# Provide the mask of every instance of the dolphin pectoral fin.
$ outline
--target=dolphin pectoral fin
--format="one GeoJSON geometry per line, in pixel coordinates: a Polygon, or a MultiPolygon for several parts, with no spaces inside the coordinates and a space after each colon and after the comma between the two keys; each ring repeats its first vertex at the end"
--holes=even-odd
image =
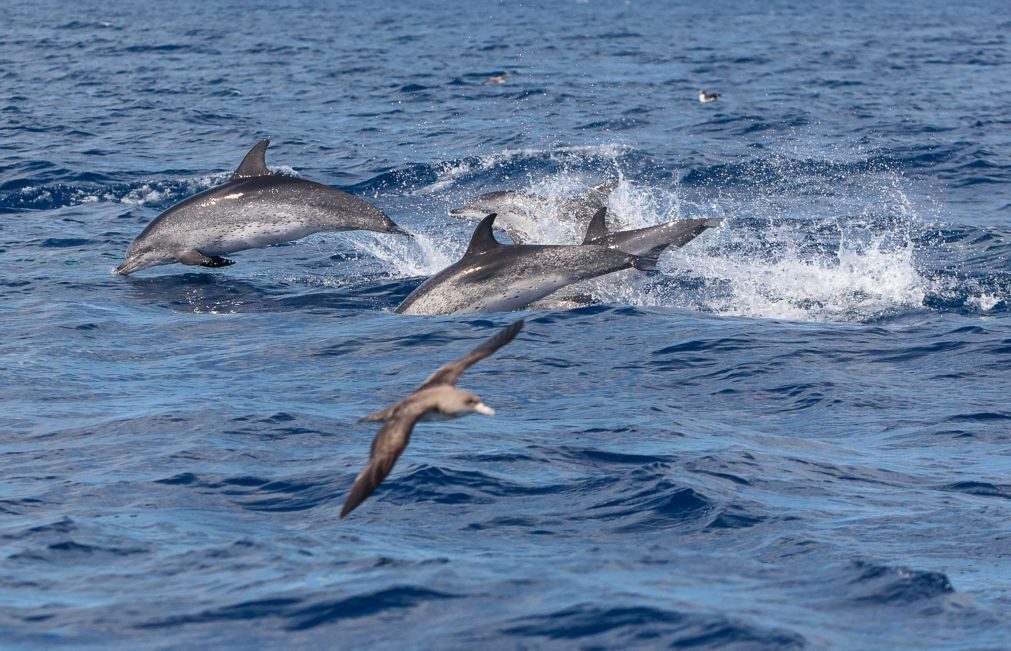
{"type": "Polygon", "coordinates": [[[195,249],[190,249],[176,256],[177,261],[186,265],[198,265],[212,268],[228,266],[235,262],[219,256],[207,256],[195,249]]]}
{"type": "Polygon", "coordinates": [[[208,261],[200,263],[203,266],[213,268],[229,266],[235,264],[235,261],[218,256],[211,256],[208,261]]]}
{"type": "Polygon", "coordinates": [[[658,257],[666,247],[657,247],[642,255],[637,256],[633,256],[632,266],[641,271],[657,271],[658,257]]]}
{"type": "Polygon", "coordinates": [[[194,249],[190,249],[181,253],[176,256],[177,261],[186,265],[203,265],[211,261],[211,258],[194,249]]]}

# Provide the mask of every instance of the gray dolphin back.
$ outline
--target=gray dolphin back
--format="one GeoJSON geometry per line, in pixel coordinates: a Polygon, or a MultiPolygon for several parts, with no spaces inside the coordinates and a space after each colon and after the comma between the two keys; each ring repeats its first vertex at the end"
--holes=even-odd
{"type": "Polygon", "coordinates": [[[119,274],[126,274],[160,264],[178,263],[214,267],[225,266],[231,262],[220,257],[225,254],[296,240],[318,232],[356,230],[407,234],[381,210],[365,201],[320,183],[272,173],[266,165],[265,156],[270,140],[264,139],[251,148],[227,183],[190,197],[166,210],[147,225],[128,248],[125,262],[116,269],[119,274]]]}
{"type": "Polygon", "coordinates": [[[668,248],[678,248],[686,244],[706,230],[720,226],[722,219],[699,219],[677,220],[643,228],[613,232],[609,230],[606,224],[606,207],[598,210],[589,223],[583,243],[607,246],[635,255],[659,255],[668,248]]]}
{"type": "Polygon", "coordinates": [[[648,271],[655,268],[656,256],[634,256],[613,248],[597,245],[505,245],[495,239],[492,227],[496,214],[490,214],[476,227],[467,251],[461,259],[421,284],[395,309],[398,313],[423,315],[505,311],[521,309],[569,284],[633,267],[648,271]]]}

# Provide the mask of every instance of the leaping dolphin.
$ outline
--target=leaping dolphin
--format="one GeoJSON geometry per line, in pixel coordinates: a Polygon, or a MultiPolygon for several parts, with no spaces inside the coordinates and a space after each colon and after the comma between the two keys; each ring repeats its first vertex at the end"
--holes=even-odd
{"type": "Polygon", "coordinates": [[[357,476],[340,514],[344,518],[365,500],[386,477],[408,444],[415,424],[420,420],[436,420],[456,418],[472,413],[495,415],[495,410],[485,405],[476,394],[455,388],[456,381],[468,367],[489,356],[512,340],[524,325],[522,318],[508,326],[463,357],[440,367],[407,397],[386,409],[363,418],[359,422],[384,422],[383,426],[373,440],[368,464],[357,476]]]}
{"type": "MultiPolygon", "coordinates": [[[[723,222],[721,218],[678,220],[642,228],[623,231],[610,231],[606,224],[607,207],[602,207],[595,213],[588,226],[583,243],[610,247],[626,253],[643,256],[658,256],[669,248],[678,248],[689,242],[707,229],[717,227],[723,222]]],[[[564,288],[558,293],[547,297],[536,304],[534,308],[557,309],[561,306],[568,308],[590,304],[594,302],[593,296],[574,288],[564,288]]]]}
{"type": "MultiPolygon", "coordinates": [[[[463,205],[448,211],[451,216],[479,221],[489,214],[495,212],[498,216],[496,227],[506,232],[515,244],[527,244],[535,237],[535,220],[530,216],[542,214],[552,207],[550,199],[538,195],[511,190],[500,190],[482,194],[463,205]]],[[[599,185],[584,193],[562,200],[556,207],[554,217],[560,221],[567,222],[580,221],[601,207],[606,206],[610,194],[618,184],[616,179],[599,185]]]]}
{"type": "Polygon", "coordinates": [[[492,228],[497,214],[493,213],[485,217],[474,231],[470,244],[463,258],[421,284],[396,309],[397,313],[420,315],[452,314],[479,311],[489,312],[521,309],[567,285],[632,267],[642,270],[655,270],[658,253],[641,256],[629,254],[611,247],[595,244],[569,245],[506,245],[496,241],[492,228]]]}
{"type": "Polygon", "coordinates": [[[653,226],[623,231],[609,231],[606,222],[607,207],[602,207],[594,215],[587,228],[583,244],[596,244],[610,247],[635,255],[658,255],[669,247],[680,248],[709,228],[716,228],[723,222],[720,218],[677,220],[653,226]]]}
{"type": "Polygon", "coordinates": [[[266,167],[265,154],[270,140],[264,139],[249,151],[227,183],[192,196],[166,210],[152,221],[128,247],[125,262],[114,271],[124,275],[153,266],[178,262],[183,264],[219,267],[234,264],[221,255],[299,239],[318,232],[362,230],[409,235],[378,208],[346,193],[316,182],[274,174],[266,167]]]}

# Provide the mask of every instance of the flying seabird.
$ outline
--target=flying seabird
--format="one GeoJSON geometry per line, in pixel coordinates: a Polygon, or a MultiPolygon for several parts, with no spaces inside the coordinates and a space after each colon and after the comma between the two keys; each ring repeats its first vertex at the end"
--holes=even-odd
{"type": "Polygon", "coordinates": [[[362,418],[359,422],[384,422],[383,426],[372,442],[369,463],[357,476],[340,514],[342,519],[361,504],[387,476],[408,444],[414,426],[420,420],[440,420],[460,417],[474,412],[491,416],[496,411],[484,404],[476,394],[455,388],[455,384],[463,372],[471,365],[493,354],[496,350],[510,342],[522,328],[524,321],[520,319],[508,326],[463,357],[442,366],[404,399],[386,409],[362,418]]]}
{"type": "Polygon", "coordinates": [[[709,103],[717,101],[721,97],[720,93],[710,93],[703,90],[699,90],[698,99],[700,103],[709,103]]]}

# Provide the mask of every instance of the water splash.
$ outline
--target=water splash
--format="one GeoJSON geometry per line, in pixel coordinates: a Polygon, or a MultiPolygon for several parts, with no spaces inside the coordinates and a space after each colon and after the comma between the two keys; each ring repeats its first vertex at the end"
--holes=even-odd
{"type": "Polygon", "coordinates": [[[456,242],[443,238],[434,238],[425,233],[415,232],[413,238],[409,239],[399,236],[369,233],[366,237],[357,237],[349,241],[353,247],[379,261],[393,278],[407,278],[433,275],[457,260],[462,253],[456,242]]]}
{"type": "MultiPolygon", "coordinates": [[[[164,208],[205,190],[227,183],[231,177],[232,171],[224,171],[203,176],[173,180],[149,180],[96,186],[92,181],[73,178],[62,182],[26,186],[4,194],[0,194],[0,209],[19,210],[47,210],[98,202],[117,203],[133,206],[149,206],[164,208]]],[[[278,175],[299,178],[299,173],[290,166],[283,165],[270,168],[278,175]]]]}
{"type": "MultiPolygon", "coordinates": [[[[743,316],[806,321],[845,321],[873,319],[889,313],[922,307],[928,285],[915,267],[912,242],[893,244],[888,236],[873,237],[869,243],[861,237],[844,237],[835,250],[829,254],[810,257],[797,247],[789,247],[778,253],[762,249],[740,249],[700,246],[700,250],[680,252],[671,258],[667,271],[675,280],[669,287],[672,291],[653,291],[650,295],[666,298],[674,305],[732,316],[743,316]],[[704,277],[701,292],[678,292],[679,280],[688,282],[695,273],[704,277]]],[[[722,237],[730,240],[746,235],[747,229],[735,230],[733,221],[724,224],[722,237]]]]}
{"type": "MultiPolygon", "coordinates": [[[[863,321],[906,310],[922,308],[929,286],[918,266],[915,239],[923,225],[916,210],[903,191],[898,177],[890,172],[864,172],[852,177],[825,176],[792,159],[766,167],[765,183],[724,193],[722,185],[715,200],[698,191],[691,199],[666,198],[664,202],[682,217],[724,217],[721,228],[709,231],[680,250],[669,253],[661,266],[668,279],[645,284],[641,299],[632,303],[680,307],[727,315],[807,321],[863,321]]],[[[637,200],[649,205],[650,198],[637,200]]],[[[652,188],[641,189],[652,196],[652,188]]],[[[634,196],[627,205],[636,206],[634,196]]]]}
{"type": "MultiPolygon", "coordinates": [[[[559,147],[548,150],[532,149],[507,149],[497,153],[442,162],[433,166],[434,179],[428,179],[409,190],[414,195],[429,195],[452,191],[477,181],[493,177],[497,187],[484,190],[530,187],[544,180],[545,176],[538,175],[535,179],[531,174],[532,170],[544,170],[551,177],[564,177],[578,170],[613,170],[606,173],[612,177],[622,161],[626,159],[632,151],[630,147],[620,144],[609,143],[596,145],[559,147]]],[[[388,185],[389,173],[368,182],[367,186],[388,185]]],[[[394,176],[407,177],[411,175],[393,172],[394,176]]]]}
{"type": "MultiPolygon", "coordinates": [[[[555,215],[562,202],[607,178],[620,179],[609,199],[609,225],[615,229],[639,228],[676,219],[723,217],[723,227],[708,231],[682,249],[664,254],[661,275],[647,277],[631,272],[608,276],[570,289],[605,302],[698,310],[727,315],[807,321],[862,321],[921,307],[931,287],[918,266],[915,241],[923,225],[917,210],[903,190],[902,178],[889,170],[844,159],[838,152],[824,160],[779,152],[752,164],[684,174],[693,181],[687,186],[674,179],[636,181],[625,176],[627,149],[619,146],[574,148],[560,152],[514,152],[446,165],[436,182],[422,187],[421,192],[460,193],[458,186],[467,185],[476,169],[486,170],[509,163],[510,169],[542,169],[544,157],[559,156],[563,166],[518,185],[506,175],[497,177],[502,184],[469,189],[472,195],[509,186],[530,196],[523,205],[527,229],[537,243],[579,243],[585,232],[586,220],[560,221],[555,215]]],[[[459,257],[460,243],[445,246],[443,234],[412,250],[369,250],[386,261],[395,276],[432,274],[459,257]]],[[[981,298],[981,306],[995,303],[981,298]]]]}

